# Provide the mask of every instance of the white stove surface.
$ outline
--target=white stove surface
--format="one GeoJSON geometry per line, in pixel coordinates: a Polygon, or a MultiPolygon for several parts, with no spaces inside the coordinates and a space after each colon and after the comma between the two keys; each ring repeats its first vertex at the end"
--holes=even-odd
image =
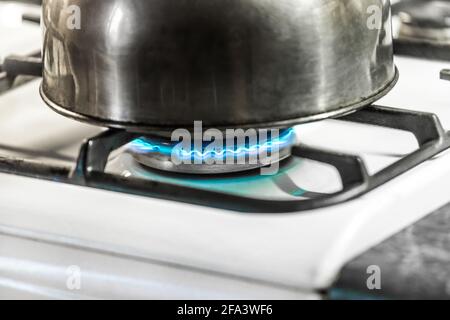
{"type": "MultiPolygon", "coordinates": [[[[450,176],[450,154],[445,153],[359,199],[333,207],[294,214],[276,214],[268,215],[244,214],[185,204],[44,181],[0,173],[0,297],[45,298],[245,298],[321,298],[316,292],[331,285],[343,265],[357,255],[449,202],[450,176]],[[72,265],[80,269],[81,288],[77,290],[70,286],[72,265]]],[[[36,80],[0,96],[0,153],[72,166],[82,139],[96,134],[100,129],[66,119],[50,111],[40,99],[36,80]]],[[[391,130],[329,120],[298,127],[300,141],[311,145],[361,155],[372,174],[416,147],[413,135],[391,130]]],[[[444,62],[434,62],[398,57],[396,62],[401,74],[400,81],[394,90],[377,104],[437,113],[446,128],[450,128],[450,83],[439,80],[439,70],[449,66],[444,62]]],[[[296,192],[287,192],[283,180],[254,178],[229,181],[189,181],[182,184],[267,197],[294,197],[296,192]]],[[[324,193],[335,188],[336,172],[312,162],[301,162],[282,174],[297,187],[324,193]]],[[[130,156],[122,155],[115,158],[109,169],[124,174],[143,175],[151,174],[136,168],[130,156]]],[[[168,178],[154,171],[151,177],[164,180],[168,178]]],[[[8,53],[0,46],[0,56],[8,53]]]]}

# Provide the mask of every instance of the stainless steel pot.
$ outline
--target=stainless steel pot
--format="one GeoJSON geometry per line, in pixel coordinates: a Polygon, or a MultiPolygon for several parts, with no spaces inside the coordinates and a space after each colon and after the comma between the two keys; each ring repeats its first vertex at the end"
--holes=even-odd
{"type": "Polygon", "coordinates": [[[393,57],[390,9],[389,0],[82,0],[43,0],[43,16],[44,40],[43,54],[44,70],[41,92],[43,98],[55,111],[82,121],[143,132],[170,130],[177,127],[191,127],[194,120],[202,120],[205,127],[287,127],[295,124],[343,115],[374,102],[392,88],[397,78],[393,57]],[[76,29],[77,12],[72,5],[80,9],[80,30],[76,29]],[[380,25],[376,28],[371,25],[377,18],[375,9],[379,9],[380,25]]]}

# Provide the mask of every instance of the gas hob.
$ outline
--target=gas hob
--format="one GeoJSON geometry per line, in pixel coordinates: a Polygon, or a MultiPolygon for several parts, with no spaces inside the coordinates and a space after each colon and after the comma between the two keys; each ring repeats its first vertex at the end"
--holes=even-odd
{"type": "MultiPolygon", "coordinates": [[[[357,255],[447,203],[450,184],[450,155],[443,153],[371,191],[350,201],[320,208],[287,213],[267,212],[261,215],[257,209],[244,212],[230,208],[213,205],[221,200],[188,193],[192,201],[179,201],[117,191],[60,182],[66,171],[75,171],[83,141],[104,132],[104,129],[79,123],[59,116],[46,107],[39,96],[39,78],[7,90],[0,97],[0,156],[9,159],[20,159],[64,169],[45,180],[13,174],[16,168],[0,175],[0,297],[81,298],[313,298],[317,298],[332,285],[343,265],[357,255]],[[81,271],[83,281],[80,289],[67,287],[67,273],[74,267],[81,271]]],[[[277,200],[314,199],[340,190],[343,184],[335,167],[313,159],[298,157],[283,164],[280,173],[269,178],[250,173],[205,178],[193,175],[182,177],[143,167],[127,152],[126,146],[111,154],[105,172],[126,179],[134,177],[176,186],[221,192],[228,195],[277,200]]],[[[368,174],[374,174],[417,149],[417,141],[411,133],[347,121],[327,120],[294,128],[302,144],[333,152],[356,155],[363,160],[368,174]]],[[[445,129],[450,129],[450,97],[449,84],[439,79],[439,71],[447,66],[445,62],[397,57],[396,62],[401,74],[399,82],[392,92],[377,103],[382,106],[437,114],[445,129]]],[[[39,28],[31,23],[0,27],[8,34],[16,33],[12,43],[2,43],[0,56],[29,53],[40,47],[39,28]]]]}

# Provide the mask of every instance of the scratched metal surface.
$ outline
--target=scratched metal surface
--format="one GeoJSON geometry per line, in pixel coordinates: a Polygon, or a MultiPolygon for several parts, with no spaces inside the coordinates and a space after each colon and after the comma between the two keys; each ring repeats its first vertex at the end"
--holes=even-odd
{"type": "Polygon", "coordinates": [[[450,299],[450,203],[412,226],[368,251],[352,261],[344,267],[334,287],[330,291],[330,299],[370,299],[374,298],[399,299],[450,299]],[[367,273],[367,268],[373,265],[379,266],[381,273],[381,290],[369,290],[367,286],[367,279],[371,275],[367,273]]]}

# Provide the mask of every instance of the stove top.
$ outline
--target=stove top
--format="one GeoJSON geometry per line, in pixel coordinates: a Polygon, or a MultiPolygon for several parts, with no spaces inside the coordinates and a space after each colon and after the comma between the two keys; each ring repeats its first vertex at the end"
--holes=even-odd
{"type": "MultiPolygon", "coordinates": [[[[318,292],[330,287],[343,264],[352,258],[448,202],[450,182],[449,153],[443,152],[448,146],[446,129],[450,128],[450,84],[439,79],[439,73],[447,63],[397,56],[396,63],[402,76],[393,91],[375,106],[338,120],[329,120],[293,127],[301,145],[292,149],[292,157],[283,160],[276,175],[262,176],[258,170],[210,175],[168,172],[136,156],[136,143],[149,142],[147,137],[82,124],[60,116],[48,109],[39,97],[39,78],[7,87],[0,97],[0,231],[0,284],[0,296],[10,294],[46,297],[110,297],[237,298],[319,298],[318,292]],[[75,264],[83,271],[85,284],[80,291],[66,290],[66,270],[75,264]],[[121,285],[120,289],[107,284],[104,277],[115,278],[121,285]]],[[[14,30],[19,45],[3,44],[0,56],[34,53],[40,46],[38,27],[29,21],[14,30]]]]}

